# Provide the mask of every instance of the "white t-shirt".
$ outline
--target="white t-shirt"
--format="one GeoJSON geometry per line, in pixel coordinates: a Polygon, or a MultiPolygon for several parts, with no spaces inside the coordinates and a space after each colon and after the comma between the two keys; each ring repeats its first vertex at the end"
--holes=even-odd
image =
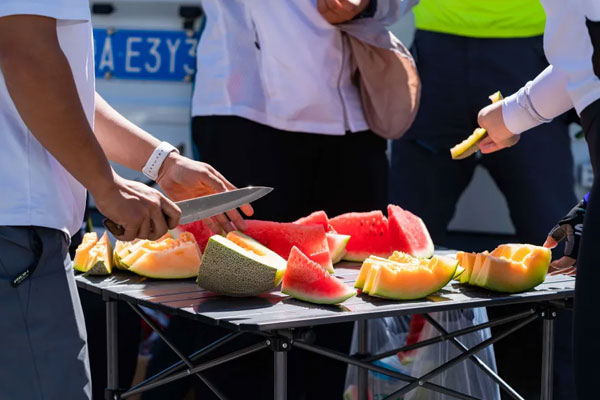
{"type": "MultiPolygon", "coordinates": [[[[72,235],[80,229],[83,219],[86,195],[85,188],[69,174],[37,140],[27,128],[20,116],[7,90],[1,69],[0,72],[0,226],[12,225],[19,226],[41,226],[61,230],[72,235]]],[[[79,96],[89,122],[93,126],[95,88],[94,83],[94,66],[92,36],[89,5],[88,0],[0,0],[0,18],[11,15],[28,14],[51,17],[57,19],[57,32],[60,45],[70,65],[79,96]]]]}

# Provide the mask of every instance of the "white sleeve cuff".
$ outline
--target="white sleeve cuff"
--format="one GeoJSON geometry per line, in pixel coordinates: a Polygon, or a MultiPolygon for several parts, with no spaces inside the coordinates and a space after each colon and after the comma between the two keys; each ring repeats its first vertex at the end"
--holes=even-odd
{"type": "Polygon", "coordinates": [[[536,112],[532,112],[532,108],[529,104],[526,94],[526,85],[516,93],[503,100],[502,105],[503,120],[508,130],[515,134],[519,134],[525,131],[535,127],[545,122],[551,121],[540,117],[536,112]]]}

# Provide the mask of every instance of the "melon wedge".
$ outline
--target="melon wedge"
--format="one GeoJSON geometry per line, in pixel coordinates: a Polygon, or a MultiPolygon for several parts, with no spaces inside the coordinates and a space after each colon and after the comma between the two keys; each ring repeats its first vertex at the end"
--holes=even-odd
{"type": "Polygon", "coordinates": [[[76,251],[73,268],[89,275],[109,275],[112,271],[112,254],[111,245],[106,232],[103,235],[98,241],[97,234],[92,232],[85,234],[82,242],[76,251]]]}
{"type": "Polygon", "coordinates": [[[464,269],[463,273],[458,277],[460,283],[468,283],[476,260],[477,253],[470,253],[459,251],[456,256],[460,266],[464,269]]]}
{"type": "Polygon", "coordinates": [[[73,268],[78,271],[82,272],[86,272],[85,266],[89,257],[89,253],[91,249],[95,246],[98,241],[98,237],[96,232],[89,232],[84,234],[82,241],[77,248],[75,256],[73,262],[73,268]]]}
{"type": "Polygon", "coordinates": [[[137,248],[135,251],[121,260],[122,263],[128,266],[128,270],[137,274],[151,278],[162,279],[183,279],[197,276],[201,260],[201,252],[193,235],[187,232],[183,232],[178,239],[169,238],[159,241],[142,241],[136,244],[137,248]]]}
{"type": "Polygon", "coordinates": [[[346,247],[351,237],[350,235],[346,235],[329,232],[326,232],[326,236],[332,263],[335,264],[339,262],[343,259],[346,254],[346,247]]]}
{"type": "Polygon", "coordinates": [[[458,263],[455,259],[447,257],[436,256],[429,261],[428,265],[412,264],[385,265],[378,269],[369,288],[369,295],[374,296],[398,300],[410,300],[422,298],[440,290],[452,279],[456,270],[458,263]]]}
{"type": "Polygon", "coordinates": [[[368,258],[363,264],[354,286],[362,289],[362,293],[367,293],[374,296],[400,300],[416,299],[425,297],[441,289],[451,280],[455,273],[459,261],[452,258],[436,256],[430,259],[423,259],[412,257],[406,254],[396,252],[388,259],[373,257],[368,258]]]}
{"type": "Polygon", "coordinates": [[[525,244],[506,244],[498,247],[490,254],[482,257],[480,266],[477,273],[472,275],[468,283],[499,292],[512,293],[526,291],[536,286],[544,281],[551,261],[551,250],[543,247],[525,244]]]}
{"type": "Polygon", "coordinates": [[[252,296],[272,290],[280,284],[286,267],[286,260],[254,239],[238,231],[228,233],[227,237],[215,235],[209,239],[203,257],[197,280],[198,285],[205,289],[218,294],[237,297],[252,296]]]}
{"type": "Polygon", "coordinates": [[[320,304],[338,304],[355,295],[356,291],[343,283],[341,280],[323,270],[319,265],[310,259],[294,246],[291,251],[287,264],[287,268],[283,277],[282,292],[300,300],[320,304]]]}
{"type": "Polygon", "coordinates": [[[349,261],[358,261],[362,262],[372,255],[383,257],[387,257],[392,253],[391,248],[388,220],[380,210],[368,212],[356,212],[343,214],[328,220],[337,233],[351,236],[346,247],[346,254],[343,259],[349,261]]]}
{"type": "Polygon", "coordinates": [[[471,155],[475,153],[479,150],[479,142],[484,139],[488,135],[486,130],[478,127],[474,131],[469,137],[460,143],[451,148],[451,153],[452,159],[458,160],[466,158],[471,155]]]}
{"type": "Polygon", "coordinates": [[[434,251],[434,246],[429,233],[422,219],[408,211],[396,205],[390,204],[387,209],[388,215],[390,238],[392,250],[406,253],[416,257],[421,257],[428,258],[432,256],[434,251]]]}

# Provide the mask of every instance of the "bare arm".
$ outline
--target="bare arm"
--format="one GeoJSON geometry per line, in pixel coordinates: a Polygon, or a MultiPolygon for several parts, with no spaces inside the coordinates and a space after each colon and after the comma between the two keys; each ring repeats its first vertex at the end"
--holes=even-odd
{"type": "Polygon", "coordinates": [[[160,144],[160,140],[154,137],[122,116],[96,92],[95,121],[94,133],[105,153],[110,160],[140,172],[155,148],[160,144]]]}

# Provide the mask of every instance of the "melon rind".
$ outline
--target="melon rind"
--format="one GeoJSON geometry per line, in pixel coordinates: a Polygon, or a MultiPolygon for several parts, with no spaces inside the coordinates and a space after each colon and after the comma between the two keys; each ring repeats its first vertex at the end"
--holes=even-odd
{"type": "Polygon", "coordinates": [[[286,260],[259,243],[250,238],[256,245],[261,246],[266,256],[261,256],[243,248],[227,238],[215,234],[208,241],[202,260],[197,280],[198,285],[205,289],[218,294],[239,297],[252,296],[272,290],[279,285],[286,267],[286,260]]]}
{"type": "Polygon", "coordinates": [[[327,238],[330,254],[331,254],[332,264],[338,263],[343,259],[346,254],[346,248],[347,244],[350,239],[350,235],[346,235],[328,232],[325,233],[327,238]]]}
{"type": "Polygon", "coordinates": [[[105,232],[101,238],[90,251],[90,257],[87,261],[85,267],[85,275],[109,275],[112,271],[112,252],[111,245],[106,232],[105,232]]]}
{"type": "Polygon", "coordinates": [[[476,128],[472,134],[466,139],[460,143],[450,149],[451,153],[452,159],[458,160],[463,159],[475,153],[479,150],[479,144],[488,134],[486,130],[482,128],[476,128]]]}

